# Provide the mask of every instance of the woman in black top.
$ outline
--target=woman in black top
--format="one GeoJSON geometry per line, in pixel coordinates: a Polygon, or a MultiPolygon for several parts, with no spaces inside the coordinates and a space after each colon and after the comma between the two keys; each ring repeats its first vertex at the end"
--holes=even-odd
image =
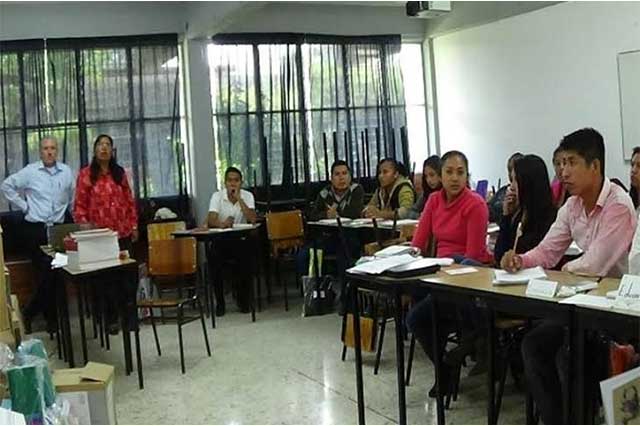
{"type": "Polygon", "coordinates": [[[538,245],[542,240],[555,220],[557,211],[553,204],[547,169],[543,160],[538,155],[526,155],[514,162],[511,179],[512,191],[516,193],[520,208],[512,215],[503,216],[500,226],[500,231],[495,248],[495,258],[498,265],[505,252],[514,248],[514,243],[516,253],[524,253],[538,245]]]}

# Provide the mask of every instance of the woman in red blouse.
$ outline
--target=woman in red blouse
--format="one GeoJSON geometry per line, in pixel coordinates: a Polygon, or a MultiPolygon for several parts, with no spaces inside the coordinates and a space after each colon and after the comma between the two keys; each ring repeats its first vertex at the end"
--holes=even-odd
{"type": "MultiPolygon", "coordinates": [[[[90,165],[80,170],[77,178],[74,208],[74,218],[76,223],[90,223],[100,228],[108,228],[118,233],[120,250],[132,250],[132,243],[136,241],[138,237],[136,208],[134,199],[125,170],[119,165],[113,155],[113,139],[108,135],[98,135],[94,143],[94,155],[90,165]]],[[[112,282],[118,280],[122,281],[124,292],[119,293],[118,286],[111,285],[105,286],[99,286],[104,288],[106,322],[110,334],[117,334],[119,329],[115,307],[120,306],[118,298],[124,297],[127,307],[132,301],[135,306],[135,294],[137,287],[136,277],[125,274],[115,272],[111,274],[105,274],[99,279],[112,282]]],[[[132,308],[130,314],[136,311],[132,308]]]]}
{"type": "MultiPolygon", "coordinates": [[[[458,151],[451,151],[442,156],[441,176],[443,189],[431,194],[425,206],[412,241],[413,246],[425,252],[431,238],[435,239],[437,257],[451,257],[458,263],[466,265],[479,265],[491,261],[491,256],[486,248],[486,235],[488,223],[488,208],[484,199],[468,188],[468,161],[465,155],[458,151]]],[[[444,353],[447,335],[458,328],[458,311],[461,315],[463,324],[462,341],[457,352],[464,355],[470,351],[483,324],[483,317],[472,300],[458,303],[438,303],[438,317],[440,332],[436,343],[440,348],[440,354],[444,353]]],[[[425,351],[428,357],[433,361],[433,345],[435,340],[432,334],[432,298],[428,296],[413,306],[406,318],[407,327],[414,335],[425,351]]],[[[453,369],[445,362],[450,360],[445,358],[440,360],[442,384],[441,388],[445,395],[451,391],[453,369]]],[[[429,392],[429,397],[436,397],[435,385],[429,392]]]]}
{"type": "Polygon", "coordinates": [[[130,249],[131,243],[136,241],[138,237],[136,206],[125,170],[119,165],[113,155],[113,139],[108,135],[99,135],[94,142],[94,156],[90,165],[80,170],[77,180],[74,210],[74,218],[76,223],[91,223],[101,228],[109,228],[117,232],[121,249],[130,249]]]}

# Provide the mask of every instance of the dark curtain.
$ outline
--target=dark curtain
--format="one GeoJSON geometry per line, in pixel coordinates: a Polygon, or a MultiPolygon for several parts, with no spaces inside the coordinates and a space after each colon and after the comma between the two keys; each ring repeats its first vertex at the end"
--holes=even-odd
{"type": "Polygon", "coordinates": [[[348,160],[356,178],[374,176],[376,163],[382,157],[391,156],[409,164],[408,154],[402,143],[406,138],[402,129],[406,126],[404,92],[399,57],[401,41],[399,36],[347,37],[289,34],[229,34],[214,37],[210,50],[212,95],[219,178],[228,165],[235,165],[248,172],[250,185],[263,185],[267,182],[287,188],[295,184],[322,181],[328,178],[331,163],[338,158],[348,160]]]}
{"type": "MultiPolygon", "coordinates": [[[[44,135],[54,135],[59,141],[59,158],[76,171],[92,159],[93,141],[98,134],[105,133],[113,137],[119,162],[126,168],[139,198],[186,195],[183,147],[180,135],[178,44],[176,34],[145,37],[115,37],[88,39],[65,39],[0,42],[0,168],[3,178],[38,159],[39,141],[44,135]]],[[[6,200],[1,200],[0,211],[7,210],[6,200]]]]}

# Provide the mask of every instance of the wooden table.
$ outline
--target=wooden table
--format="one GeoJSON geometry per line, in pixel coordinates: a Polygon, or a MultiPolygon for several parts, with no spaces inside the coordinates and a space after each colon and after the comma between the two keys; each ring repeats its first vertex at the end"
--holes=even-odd
{"type": "MultiPolygon", "coordinates": [[[[67,282],[75,285],[78,290],[77,300],[79,315],[83,360],[86,365],[88,358],[88,352],[85,325],[84,304],[86,287],[93,284],[93,278],[105,273],[119,271],[125,273],[127,277],[135,278],[134,282],[127,283],[118,279],[118,283],[125,286],[132,285],[137,287],[138,265],[136,260],[129,258],[122,260],[117,260],[91,267],[79,269],[75,269],[69,266],[55,269],[61,275],[61,280],[56,280],[56,295],[60,335],[59,344],[63,349],[70,368],[75,368],[75,362],[68,304],[67,282]]],[[[131,349],[130,325],[130,319],[135,317],[137,321],[136,300],[126,300],[127,291],[124,287],[117,293],[124,298],[117,304],[122,327],[126,374],[129,375],[133,370],[133,365],[131,349]]],[[[143,389],[143,382],[138,324],[136,323],[134,328],[139,386],[143,389]]],[[[42,246],[41,250],[48,256],[52,258],[56,255],[53,249],[47,246],[42,246]]]]}
{"type": "MultiPolygon", "coordinates": [[[[493,321],[495,311],[512,314],[556,320],[568,325],[568,331],[564,342],[571,352],[574,343],[573,330],[573,305],[558,304],[559,298],[545,299],[529,297],[525,294],[526,285],[493,285],[493,270],[489,268],[476,268],[478,272],[462,275],[447,275],[445,270],[460,267],[455,265],[435,274],[404,279],[393,279],[382,276],[375,276],[347,273],[351,286],[351,302],[354,314],[354,341],[360,342],[360,329],[357,293],[359,287],[390,293],[398,304],[402,294],[423,295],[427,292],[433,297],[432,319],[433,335],[437,336],[439,332],[437,308],[439,301],[459,301],[463,298],[479,298],[487,303],[489,314],[488,342],[493,342],[495,333],[493,321]]],[[[398,388],[399,424],[406,424],[406,412],[404,370],[404,343],[402,339],[402,320],[398,309],[395,316],[396,327],[396,360],[398,388]]],[[[487,410],[488,424],[495,421],[495,396],[493,363],[494,345],[489,343],[488,378],[488,401],[487,410]]],[[[355,345],[356,371],[356,381],[358,401],[358,422],[364,425],[364,393],[363,386],[361,349],[359,345],[355,345]]],[[[437,395],[437,419],[439,424],[445,424],[444,402],[439,377],[441,373],[439,346],[434,344],[434,353],[437,395]]],[[[547,271],[548,279],[555,281],[562,285],[571,285],[585,280],[585,278],[567,273],[555,271],[547,271]]],[[[568,392],[564,397],[563,405],[566,419],[570,420],[571,406],[571,396],[568,392]]],[[[568,371],[568,383],[571,383],[572,372],[568,371]]],[[[528,420],[532,416],[528,409],[528,420]]]]}

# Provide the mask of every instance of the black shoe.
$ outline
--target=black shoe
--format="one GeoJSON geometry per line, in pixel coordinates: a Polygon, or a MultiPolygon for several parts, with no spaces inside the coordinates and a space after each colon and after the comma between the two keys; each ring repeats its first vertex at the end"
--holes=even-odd
{"type": "Polygon", "coordinates": [[[120,331],[120,327],[119,323],[115,322],[113,323],[112,323],[107,326],[107,330],[110,335],[118,335],[119,331],[120,331]]]}
{"type": "Polygon", "coordinates": [[[216,316],[221,317],[225,315],[225,313],[226,309],[224,304],[218,304],[216,307],[216,316]]]}
{"type": "MultiPolygon", "coordinates": [[[[441,362],[441,375],[442,383],[441,390],[443,394],[443,397],[447,395],[449,391],[451,380],[451,368],[447,365],[441,362]]],[[[436,385],[435,383],[429,391],[428,396],[431,398],[436,398],[437,394],[436,385]]]]}

